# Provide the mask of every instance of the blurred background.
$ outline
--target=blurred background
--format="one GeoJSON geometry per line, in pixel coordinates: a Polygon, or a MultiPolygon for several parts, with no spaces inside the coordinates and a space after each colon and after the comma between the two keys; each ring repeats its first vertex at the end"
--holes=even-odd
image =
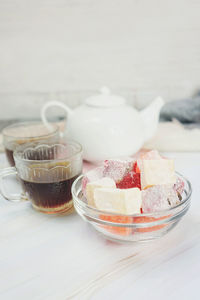
{"type": "Polygon", "coordinates": [[[0,0],[0,116],[1,120],[21,118],[38,118],[41,105],[50,100],[60,100],[73,107],[83,101],[86,94],[90,94],[104,85],[123,93],[131,90],[131,95],[127,95],[128,101],[141,109],[156,96],[160,95],[167,101],[189,97],[195,93],[199,87],[200,77],[200,19],[199,15],[200,7],[200,1],[196,0],[100,0],[0,0]]]}

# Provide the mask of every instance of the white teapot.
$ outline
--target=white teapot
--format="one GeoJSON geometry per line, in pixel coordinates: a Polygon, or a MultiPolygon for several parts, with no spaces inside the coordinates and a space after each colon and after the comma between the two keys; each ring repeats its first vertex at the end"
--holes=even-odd
{"type": "Polygon", "coordinates": [[[133,107],[126,104],[126,101],[123,97],[111,94],[108,88],[102,88],[101,93],[97,94],[86,99],[84,104],[79,106],[73,110],[63,103],[56,101],[47,102],[43,107],[41,111],[41,117],[44,123],[49,126],[46,116],[46,110],[51,106],[58,106],[64,109],[67,113],[66,132],[66,136],[79,142],[83,148],[83,158],[86,160],[96,162],[107,158],[133,155],[135,153],[141,148],[143,144],[155,134],[158,123],[160,110],[164,103],[164,101],[159,97],[154,100],[148,107],[139,112],[133,107]]]}

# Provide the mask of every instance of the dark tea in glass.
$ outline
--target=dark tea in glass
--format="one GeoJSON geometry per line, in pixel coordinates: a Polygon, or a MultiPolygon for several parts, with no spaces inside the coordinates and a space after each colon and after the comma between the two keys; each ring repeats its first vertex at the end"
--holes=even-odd
{"type": "Polygon", "coordinates": [[[21,179],[24,190],[28,195],[29,198],[32,199],[32,203],[36,208],[40,207],[50,210],[54,211],[54,209],[64,210],[68,207],[69,209],[72,205],[71,204],[72,197],[71,192],[71,187],[74,181],[78,176],[78,175],[68,179],[64,180],[55,182],[46,183],[34,182],[26,181],[21,179]]]}
{"type": "Polygon", "coordinates": [[[13,154],[14,151],[9,149],[5,148],[5,153],[8,161],[10,165],[11,166],[15,166],[15,164],[13,154]]]}
{"type": "MultiPolygon", "coordinates": [[[[70,212],[73,206],[71,191],[71,187],[74,181],[82,172],[82,147],[77,143],[73,141],[68,141],[65,143],[51,144],[37,143],[25,144],[17,148],[14,152],[15,168],[10,168],[13,175],[13,170],[18,175],[24,192],[27,198],[31,201],[32,205],[35,209],[47,214],[61,213],[70,212]]],[[[12,200],[12,195],[6,197],[7,199],[12,200]]],[[[9,175],[8,170],[5,176],[9,175]]]]}

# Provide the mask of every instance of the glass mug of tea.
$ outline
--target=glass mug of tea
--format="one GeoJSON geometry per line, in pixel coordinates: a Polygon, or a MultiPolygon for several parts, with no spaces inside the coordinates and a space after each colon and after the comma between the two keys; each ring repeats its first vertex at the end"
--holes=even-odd
{"type": "Polygon", "coordinates": [[[13,166],[15,165],[13,154],[14,150],[20,145],[27,143],[39,141],[45,141],[48,143],[54,143],[59,142],[59,128],[57,125],[53,124],[49,124],[49,127],[45,126],[42,122],[20,122],[11,125],[3,129],[2,133],[3,135],[3,142],[7,159],[10,165],[13,166]]]}
{"type": "Polygon", "coordinates": [[[0,174],[0,190],[5,199],[13,201],[17,201],[21,200],[21,195],[12,194],[8,194],[5,188],[4,182],[7,176],[15,174],[17,176],[25,195],[31,202],[33,207],[38,211],[49,214],[60,213],[64,213],[71,210],[73,206],[71,191],[72,182],[82,173],[82,148],[80,144],[74,141],[68,141],[65,143],[50,144],[38,143],[25,144],[16,148],[14,152],[15,167],[5,168],[0,174]]]}

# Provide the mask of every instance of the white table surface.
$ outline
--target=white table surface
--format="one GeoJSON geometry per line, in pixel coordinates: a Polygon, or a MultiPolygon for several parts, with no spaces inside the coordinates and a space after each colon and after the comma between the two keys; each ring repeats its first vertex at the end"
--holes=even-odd
{"type": "MultiPolygon", "coordinates": [[[[28,202],[13,204],[4,200],[1,196],[0,203],[0,300],[17,299],[24,300],[59,299],[92,299],[96,300],[107,299],[177,299],[200,299],[199,291],[200,285],[200,201],[199,197],[200,191],[200,153],[172,153],[168,155],[176,159],[176,169],[189,178],[193,187],[192,204],[188,213],[173,231],[159,240],[152,242],[138,245],[134,244],[128,245],[115,244],[106,240],[98,234],[76,214],[60,217],[44,215],[33,210],[28,202]]],[[[1,163],[5,161],[5,157],[1,154],[0,159],[1,163]]]]}

